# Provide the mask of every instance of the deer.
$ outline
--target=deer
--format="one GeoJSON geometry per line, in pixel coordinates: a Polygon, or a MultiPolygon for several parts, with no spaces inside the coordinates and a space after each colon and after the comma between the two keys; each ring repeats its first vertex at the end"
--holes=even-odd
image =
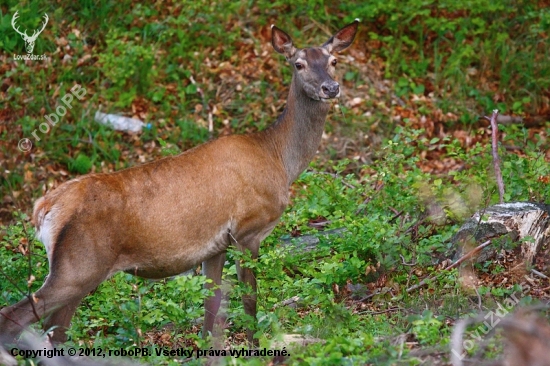
{"type": "Polygon", "coordinates": [[[28,54],[32,54],[35,44],[36,40],[39,35],[45,28],[48,22],[49,18],[47,14],[44,14],[44,19],[41,30],[34,30],[32,35],[30,36],[27,35],[26,30],[23,32],[19,31],[19,27],[16,27],[16,21],[19,16],[17,10],[12,18],[11,24],[13,28],[17,33],[21,35],[25,43],[25,47],[28,54]]]}
{"type": "MultiPolygon", "coordinates": [[[[260,244],[274,229],[289,202],[290,186],[307,167],[318,149],[332,100],[341,96],[340,85],[335,79],[336,54],[346,49],[353,43],[359,23],[357,19],[341,29],[320,46],[298,49],[287,33],[272,24],[271,42],[275,51],[286,58],[293,70],[286,106],[276,121],[262,131],[220,137],[179,154],[111,173],[88,174],[65,182],[36,201],[32,216],[37,238],[44,244],[49,264],[49,273],[40,289],[15,304],[0,309],[0,339],[15,341],[27,326],[44,318],[43,326],[53,344],[64,343],[67,338],[66,331],[81,300],[113,274],[122,271],[145,278],[159,279],[177,275],[202,264],[202,273],[209,281],[204,285],[214,293],[205,299],[202,336],[206,338],[225,325],[223,316],[218,316],[222,295],[220,288],[227,250],[231,246],[257,260],[260,244]]],[[[254,271],[236,260],[237,279],[251,289],[242,299],[245,313],[256,320],[257,284],[254,271]]],[[[254,341],[254,329],[246,329],[247,339],[252,345],[254,341]]]]}

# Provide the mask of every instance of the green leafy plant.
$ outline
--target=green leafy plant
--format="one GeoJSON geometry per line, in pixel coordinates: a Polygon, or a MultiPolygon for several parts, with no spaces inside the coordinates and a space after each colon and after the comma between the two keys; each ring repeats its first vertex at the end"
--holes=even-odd
{"type": "Polygon", "coordinates": [[[423,312],[421,316],[411,316],[412,331],[421,344],[432,345],[441,343],[443,334],[441,332],[442,327],[443,323],[442,320],[435,317],[432,312],[427,310],[423,312]]]}

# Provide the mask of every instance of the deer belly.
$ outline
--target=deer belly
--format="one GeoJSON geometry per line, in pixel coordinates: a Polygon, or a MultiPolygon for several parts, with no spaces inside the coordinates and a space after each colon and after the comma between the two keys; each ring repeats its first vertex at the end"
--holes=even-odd
{"type": "Polygon", "coordinates": [[[178,239],[171,240],[164,238],[154,250],[141,251],[145,255],[140,255],[141,258],[120,258],[125,272],[146,278],[157,279],[177,275],[190,270],[204,261],[226,250],[229,244],[230,223],[228,223],[217,230],[215,234],[208,239],[190,238],[182,234],[178,239]]]}

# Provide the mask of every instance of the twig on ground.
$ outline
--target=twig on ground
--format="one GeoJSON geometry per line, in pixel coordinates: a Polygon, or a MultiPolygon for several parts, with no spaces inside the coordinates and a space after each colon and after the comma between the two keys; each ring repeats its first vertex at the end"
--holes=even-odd
{"type": "Polygon", "coordinates": [[[478,308],[481,312],[483,310],[482,307],[482,299],[480,294],[477,288],[477,287],[474,286],[474,290],[477,296],[478,300],[478,308]]]}
{"type": "Polygon", "coordinates": [[[392,223],[404,213],[404,210],[398,212],[390,207],[395,214],[389,221],[389,223],[392,223]]]}
{"type": "Polygon", "coordinates": [[[500,159],[498,153],[498,122],[497,124],[498,110],[494,109],[492,115],[490,118],[485,115],[485,119],[490,120],[491,124],[492,134],[492,147],[493,163],[495,175],[499,192],[499,202],[504,204],[504,186],[501,169],[500,168],[500,159]]]}
{"type": "Polygon", "coordinates": [[[531,269],[531,272],[536,275],[540,277],[545,279],[549,279],[549,277],[542,273],[534,269],[531,269]]]}
{"type": "Polygon", "coordinates": [[[377,295],[382,293],[383,292],[377,289],[373,293],[366,296],[360,299],[359,302],[362,302],[371,298],[377,295]]]}
{"type": "Polygon", "coordinates": [[[365,311],[359,312],[356,314],[360,314],[363,315],[363,314],[376,315],[391,312],[400,310],[404,310],[402,308],[398,307],[392,307],[394,308],[389,308],[384,310],[376,311],[365,311]]]}
{"type": "Polygon", "coordinates": [[[406,266],[414,266],[418,263],[415,261],[411,263],[406,263],[405,258],[404,259],[403,255],[399,254],[400,257],[402,261],[402,264],[406,266]]]}
{"type": "Polygon", "coordinates": [[[273,305],[273,309],[284,306],[287,306],[296,303],[302,299],[298,296],[294,296],[294,297],[288,299],[273,305]]]}
{"type": "MultiPolygon", "coordinates": [[[[465,261],[471,257],[476,254],[491,243],[491,240],[488,240],[461,257],[455,262],[442,270],[442,271],[446,271],[454,268],[458,266],[465,261]]],[[[408,293],[423,286],[438,277],[439,273],[438,275],[427,277],[417,284],[407,289],[406,292],[408,293]]]]}
{"type": "Polygon", "coordinates": [[[491,244],[491,240],[487,240],[487,241],[481,244],[466,254],[462,256],[462,257],[452,264],[444,269],[444,270],[448,270],[456,267],[466,260],[476,254],[484,248],[491,244]]]}

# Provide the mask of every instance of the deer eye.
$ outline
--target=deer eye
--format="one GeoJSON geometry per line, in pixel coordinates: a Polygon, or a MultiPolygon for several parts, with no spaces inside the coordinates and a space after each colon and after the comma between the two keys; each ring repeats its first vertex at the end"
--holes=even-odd
{"type": "Polygon", "coordinates": [[[295,62],[295,66],[297,70],[302,70],[304,67],[305,66],[301,63],[297,62],[296,64],[295,62]]]}
{"type": "Polygon", "coordinates": [[[337,60],[335,59],[333,59],[331,63],[332,66],[336,66],[337,64],[337,60]]]}

